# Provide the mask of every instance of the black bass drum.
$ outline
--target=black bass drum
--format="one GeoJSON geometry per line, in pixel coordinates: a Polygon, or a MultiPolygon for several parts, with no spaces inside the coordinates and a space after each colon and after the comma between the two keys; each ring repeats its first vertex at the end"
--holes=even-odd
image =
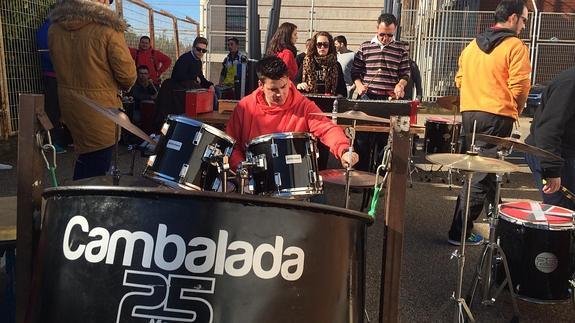
{"type": "Polygon", "coordinates": [[[364,214],[339,208],[298,201],[243,195],[226,195],[218,193],[152,188],[98,187],[62,187],[45,191],[46,203],[28,322],[48,323],[155,322],[244,322],[256,323],[313,322],[347,323],[364,322],[364,260],[366,227],[373,221],[364,214]]]}

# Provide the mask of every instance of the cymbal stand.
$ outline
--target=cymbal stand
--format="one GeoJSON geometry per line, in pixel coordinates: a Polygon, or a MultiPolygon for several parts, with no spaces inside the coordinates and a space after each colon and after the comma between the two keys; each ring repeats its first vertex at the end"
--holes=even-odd
{"type": "MultiPolygon", "coordinates": [[[[474,172],[468,171],[466,172],[467,178],[467,187],[466,206],[463,219],[462,217],[462,229],[460,249],[453,252],[450,259],[457,258],[458,262],[458,276],[456,288],[449,300],[443,304],[438,313],[434,317],[433,321],[439,321],[439,315],[445,311],[449,306],[451,304],[455,303],[456,307],[454,318],[454,322],[463,323],[465,320],[464,315],[466,315],[471,322],[476,322],[466,301],[462,296],[463,277],[465,261],[465,244],[467,229],[467,225],[466,225],[469,214],[469,205],[471,189],[471,182],[474,172]]],[[[472,154],[472,152],[468,152],[468,154],[472,154]]]]}
{"type": "MultiPolygon", "coordinates": [[[[481,305],[493,305],[501,291],[507,286],[510,294],[514,312],[514,319],[519,319],[519,311],[507,260],[506,256],[498,242],[496,235],[496,230],[499,219],[499,211],[498,207],[500,199],[500,195],[503,178],[503,173],[496,173],[496,180],[495,197],[490,209],[491,216],[489,218],[489,238],[484,244],[482,256],[478,265],[471,289],[467,297],[466,297],[471,307],[475,294],[480,281],[482,281],[482,287],[483,293],[481,301],[481,305]],[[492,296],[491,294],[492,286],[494,282],[493,277],[493,259],[503,264],[506,277],[502,284],[498,288],[492,296]]],[[[498,159],[503,160],[511,153],[511,149],[503,149],[498,151],[498,159]]]]}
{"type": "MultiPolygon", "coordinates": [[[[351,178],[350,173],[352,170],[351,161],[347,163],[346,171],[346,175],[345,196],[345,208],[347,209],[349,208],[350,186],[350,182],[351,178]]],[[[355,139],[356,129],[356,124],[357,122],[354,118],[351,132],[350,145],[348,152],[350,153],[350,159],[353,152],[355,139]]]]}
{"type": "MultiPolygon", "coordinates": [[[[432,321],[438,321],[439,315],[442,313],[454,302],[456,306],[456,310],[454,316],[454,322],[464,323],[465,319],[464,314],[468,317],[471,322],[476,322],[466,301],[462,296],[462,290],[465,259],[465,241],[467,237],[467,221],[469,216],[470,206],[469,206],[471,191],[471,184],[474,172],[472,171],[466,171],[467,179],[467,185],[465,211],[462,220],[462,230],[459,250],[455,250],[451,255],[451,259],[456,258],[458,259],[458,276],[456,288],[449,300],[442,306],[432,321]]],[[[473,131],[473,135],[469,151],[466,153],[473,156],[478,154],[475,147],[475,137],[476,123],[474,123],[473,131]]]]}
{"type": "Polygon", "coordinates": [[[118,166],[119,144],[121,129],[119,125],[115,125],[115,135],[114,156],[114,163],[112,166],[111,170],[111,174],[113,178],[113,185],[115,186],[119,186],[120,179],[121,175],[120,170],[118,166]]]}
{"type": "MultiPolygon", "coordinates": [[[[456,148],[457,144],[455,141],[455,136],[456,128],[455,124],[456,120],[456,115],[457,109],[454,108],[453,111],[454,111],[453,115],[452,124],[452,129],[450,147],[450,151],[451,155],[456,153],[456,148]]],[[[454,170],[450,167],[448,167],[448,173],[447,178],[448,186],[448,190],[452,190],[453,178],[453,174],[454,170]]]]}

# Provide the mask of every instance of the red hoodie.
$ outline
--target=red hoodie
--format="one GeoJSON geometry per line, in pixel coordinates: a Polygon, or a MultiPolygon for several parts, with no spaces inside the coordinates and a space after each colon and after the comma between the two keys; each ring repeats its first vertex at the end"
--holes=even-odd
{"type": "Polygon", "coordinates": [[[325,116],[309,115],[314,112],[321,112],[317,105],[302,95],[290,81],[290,89],[286,102],[280,106],[268,106],[261,87],[242,99],[235,108],[226,128],[226,133],[237,140],[236,145],[230,159],[230,166],[235,170],[240,162],[245,160],[245,153],[246,145],[254,138],[261,135],[284,132],[309,132],[330,148],[331,153],[339,158],[345,150],[349,148],[349,141],[342,129],[325,116]]]}
{"type": "Polygon", "coordinates": [[[132,56],[136,63],[136,67],[143,65],[147,66],[149,70],[149,74],[152,81],[156,84],[158,83],[158,79],[161,75],[164,72],[171,66],[172,59],[158,50],[150,48],[150,49],[145,51],[133,48],[130,48],[130,52],[132,56]]]}

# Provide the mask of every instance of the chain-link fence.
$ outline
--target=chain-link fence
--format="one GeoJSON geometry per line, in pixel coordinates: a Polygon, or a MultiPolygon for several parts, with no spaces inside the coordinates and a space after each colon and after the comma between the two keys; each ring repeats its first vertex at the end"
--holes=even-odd
{"type": "Polygon", "coordinates": [[[5,137],[18,130],[18,94],[23,93],[43,93],[40,63],[36,43],[36,31],[45,19],[50,6],[55,0],[50,1],[42,0],[29,0],[25,1],[0,1],[0,122],[0,137],[5,137]]]}
{"type": "MultiPolygon", "coordinates": [[[[0,0],[0,138],[15,134],[18,130],[18,94],[23,93],[40,93],[44,91],[42,80],[40,62],[36,42],[36,32],[46,18],[50,7],[57,0],[0,0]]],[[[127,43],[129,47],[137,48],[140,36],[146,35],[152,37],[154,47],[166,54],[175,62],[180,53],[190,48],[194,40],[199,34],[199,23],[192,19],[185,17],[178,18],[167,12],[153,9],[144,2],[135,0],[116,1],[112,9],[121,14],[128,23],[129,27],[125,35],[127,43]]],[[[165,75],[171,75],[171,69],[169,69],[165,75]]]]}

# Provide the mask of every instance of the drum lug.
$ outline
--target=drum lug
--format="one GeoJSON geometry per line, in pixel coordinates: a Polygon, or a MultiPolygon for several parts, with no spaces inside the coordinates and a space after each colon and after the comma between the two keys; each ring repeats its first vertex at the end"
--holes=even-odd
{"type": "Polygon", "coordinates": [[[267,170],[267,163],[266,156],[263,154],[257,156],[255,162],[255,166],[263,170],[267,170]]]}
{"type": "Polygon", "coordinates": [[[316,172],[313,170],[309,170],[309,180],[311,184],[315,184],[316,182],[316,172]]]}
{"type": "MultiPolygon", "coordinates": [[[[306,151],[307,151],[309,156],[313,156],[315,144],[314,146],[310,141],[306,141],[306,151]]],[[[319,151],[318,153],[318,159],[319,157],[319,151]]]]}
{"type": "Polygon", "coordinates": [[[168,123],[164,123],[160,131],[164,136],[166,135],[170,126],[168,123]]]}
{"type": "Polygon", "coordinates": [[[180,182],[181,183],[182,183],[186,176],[189,168],[189,164],[183,164],[179,174],[180,182]]]}
{"type": "Polygon", "coordinates": [[[274,179],[275,183],[278,188],[279,189],[282,185],[281,174],[277,172],[275,173],[274,174],[274,179]]]}
{"type": "Polygon", "coordinates": [[[277,158],[279,156],[278,151],[278,149],[277,144],[273,143],[270,145],[271,153],[271,154],[273,158],[277,158]]]}
{"type": "Polygon", "coordinates": [[[195,135],[193,140],[193,144],[197,146],[201,140],[201,139],[203,135],[199,130],[195,135]]]}
{"type": "Polygon", "coordinates": [[[224,154],[227,156],[231,156],[232,150],[233,152],[233,147],[228,146],[228,147],[225,148],[224,154]]]}

